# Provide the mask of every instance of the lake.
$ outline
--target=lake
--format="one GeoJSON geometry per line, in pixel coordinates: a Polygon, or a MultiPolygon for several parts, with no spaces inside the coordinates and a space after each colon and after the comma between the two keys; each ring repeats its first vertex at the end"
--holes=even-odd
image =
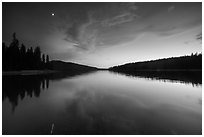
{"type": "Polygon", "coordinates": [[[35,134],[71,134],[84,135],[88,134],[103,135],[123,135],[130,134],[134,135],[153,134],[202,134],[202,83],[183,79],[179,80],[179,78],[175,79],[164,77],[160,78],[155,76],[149,77],[145,76],[129,75],[106,71],[97,71],[88,73],[71,76],[57,74],[52,76],[43,75],[27,76],[3,76],[2,84],[3,88],[2,94],[3,98],[2,111],[2,134],[26,134],[30,135],[35,134]]]}

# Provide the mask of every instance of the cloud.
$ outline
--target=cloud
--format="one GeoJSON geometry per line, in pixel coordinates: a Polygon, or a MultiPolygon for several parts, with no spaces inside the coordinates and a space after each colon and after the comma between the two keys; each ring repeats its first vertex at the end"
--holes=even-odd
{"type": "Polygon", "coordinates": [[[175,6],[171,5],[173,6],[169,6],[168,8],[168,12],[170,12],[174,10],[175,8],[175,6]]]}
{"type": "Polygon", "coordinates": [[[79,54],[73,49],[68,49],[70,50],[66,50],[58,52],[50,53],[50,56],[55,59],[66,60],[74,59],[75,58],[79,57],[79,54]]]}
{"type": "Polygon", "coordinates": [[[62,27],[65,35],[65,36],[64,40],[67,41],[72,42],[74,47],[84,50],[94,51],[97,45],[101,45],[102,44],[99,44],[103,42],[99,41],[98,34],[99,33],[108,27],[108,28],[123,24],[128,23],[139,17],[139,16],[135,14],[135,12],[138,8],[135,3],[110,3],[100,6],[102,7],[86,9],[83,14],[83,18],[81,17],[82,15],[71,13],[74,15],[67,17],[65,17],[66,19],[67,24],[63,22],[61,29],[62,27]],[[73,22],[72,20],[73,17],[73,22]]]}
{"type": "Polygon", "coordinates": [[[131,3],[124,3],[121,5],[120,6],[118,5],[120,8],[116,8],[116,12],[118,10],[119,12],[110,17],[105,19],[100,23],[104,26],[111,27],[109,26],[119,25],[121,24],[130,22],[139,17],[141,17],[137,15],[136,12],[137,11],[139,7],[135,5],[137,4],[133,3],[129,2],[131,3]]]}
{"type": "Polygon", "coordinates": [[[125,13],[124,13],[120,15],[118,15],[110,19],[109,19],[102,21],[102,25],[105,26],[112,26],[121,24],[133,21],[136,17],[140,17],[138,15],[130,13],[131,12],[127,12],[125,13]]]}
{"type": "Polygon", "coordinates": [[[73,23],[72,26],[65,31],[66,37],[64,40],[66,40],[70,42],[77,43],[78,43],[78,32],[79,24],[75,23],[73,23]]]}
{"type": "Polygon", "coordinates": [[[107,3],[96,8],[92,8],[86,9],[82,15],[76,14],[67,18],[67,26],[64,31],[65,36],[64,40],[68,41],[73,43],[73,47],[85,52],[87,51],[91,52],[95,50],[100,46],[111,46],[116,45],[136,39],[141,34],[144,32],[154,33],[160,36],[169,36],[178,33],[182,32],[184,30],[199,24],[201,20],[196,20],[197,16],[195,17],[187,18],[187,13],[181,12],[177,14],[167,14],[161,11],[168,9],[168,12],[172,12],[178,5],[172,5],[160,3],[161,4],[141,3],[107,3]],[[184,18],[180,20],[180,16],[183,16],[184,13],[184,18]]]}
{"type": "Polygon", "coordinates": [[[87,49],[80,45],[72,45],[75,47],[79,48],[83,50],[87,50],[87,49]]]}

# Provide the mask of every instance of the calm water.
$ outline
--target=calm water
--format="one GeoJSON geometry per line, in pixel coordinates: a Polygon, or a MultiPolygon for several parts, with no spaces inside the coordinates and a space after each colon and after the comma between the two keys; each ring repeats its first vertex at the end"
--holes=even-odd
{"type": "Polygon", "coordinates": [[[105,71],[96,72],[69,77],[41,76],[17,76],[13,77],[7,76],[3,77],[3,97],[2,126],[3,134],[118,134],[201,134],[202,126],[202,85],[189,82],[182,82],[178,81],[147,78],[132,76],[105,71]]]}

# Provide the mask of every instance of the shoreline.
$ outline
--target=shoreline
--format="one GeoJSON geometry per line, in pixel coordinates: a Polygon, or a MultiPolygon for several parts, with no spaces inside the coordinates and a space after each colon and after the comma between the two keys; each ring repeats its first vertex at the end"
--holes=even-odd
{"type": "Polygon", "coordinates": [[[122,70],[118,69],[109,69],[109,71],[124,72],[131,72],[129,73],[134,72],[200,72],[201,71],[202,73],[202,69],[154,69],[156,70],[152,69],[145,69],[141,70],[143,69],[128,70],[124,70],[120,69],[122,70]]]}
{"type": "Polygon", "coordinates": [[[37,75],[48,74],[57,72],[58,71],[50,70],[21,70],[19,71],[2,71],[2,76],[18,75],[37,75]]]}
{"type": "MultiPolygon", "coordinates": [[[[20,70],[18,71],[2,71],[2,76],[20,75],[36,75],[49,74],[58,72],[60,71],[52,70],[20,70]]],[[[187,70],[186,68],[186,70],[182,69],[181,70],[177,69],[168,69],[164,70],[166,69],[161,70],[163,69],[159,70],[136,70],[132,71],[132,70],[130,71],[126,70],[122,70],[106,69],[98,69],[98,71],[106,70],[116,72],[130,73],[141,72],[202,72],[202,70],[198,69],[191,69],[187,70]]]]}

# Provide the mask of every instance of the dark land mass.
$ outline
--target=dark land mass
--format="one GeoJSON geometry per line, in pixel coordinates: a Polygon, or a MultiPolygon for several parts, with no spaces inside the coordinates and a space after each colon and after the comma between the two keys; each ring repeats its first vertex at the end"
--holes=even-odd
{"type": "Polygon", "coordinates": [[[49,69],[35,70],[19,70],[7,71],[3,71],[3,76],[10,75],[44,75],[53,74],[69,76],[79,75],[80,74],[89,72],[99,70],[98,68],[74,63],[70,62],[66,62],[55,60],[49,62],[49,69]]]}
{"type": "Polygon", "coordinates": [[[50,62],[51,69],[57,71],[61,71],[66,72],[64,71],[72,73],[79,72],[84,72],[96,70],[99,68],[83,65],[70,62],[65,62],[57,60],[54,60],[50,62]]]}
{"type": "Polygon", "coordinates": [[[99,68],[83,65],[70,62],[66,62],[55,60],[54,60],[50,62],[50,67],[51,67],[53,72],[52,75],[48,75],[51,77],[56,78],[54,79],[59,78],[64,78],[72,76],[80,75],[82,74],[91,72],[99,70],[97,69],[99,68]]]}
{"type": "Polygon", "coordinates": [[[161,80],[180,81],[180,82],[196,84],[202,84],[202,54],[193,54],[190,56],[185,56],[168,58],[155,60],[140,62],[130,63],[118,66],[116,66],[109,68],[110,71],[130,76],[142,77],[147,78],[161,80]]]}
{"type": "Polygon", "coordinates": [[[187,56],[175,57],[161,59],[148,61],[131,63],[123,64],[125,65],[115,66],[108,69],[112,71],[123,72],[129,72],[127,73],[138,71],[186,71],[191,70],[189,71],[196,70],[202,70],[202,54],[192,54],[191,56],[187,56]]]}

